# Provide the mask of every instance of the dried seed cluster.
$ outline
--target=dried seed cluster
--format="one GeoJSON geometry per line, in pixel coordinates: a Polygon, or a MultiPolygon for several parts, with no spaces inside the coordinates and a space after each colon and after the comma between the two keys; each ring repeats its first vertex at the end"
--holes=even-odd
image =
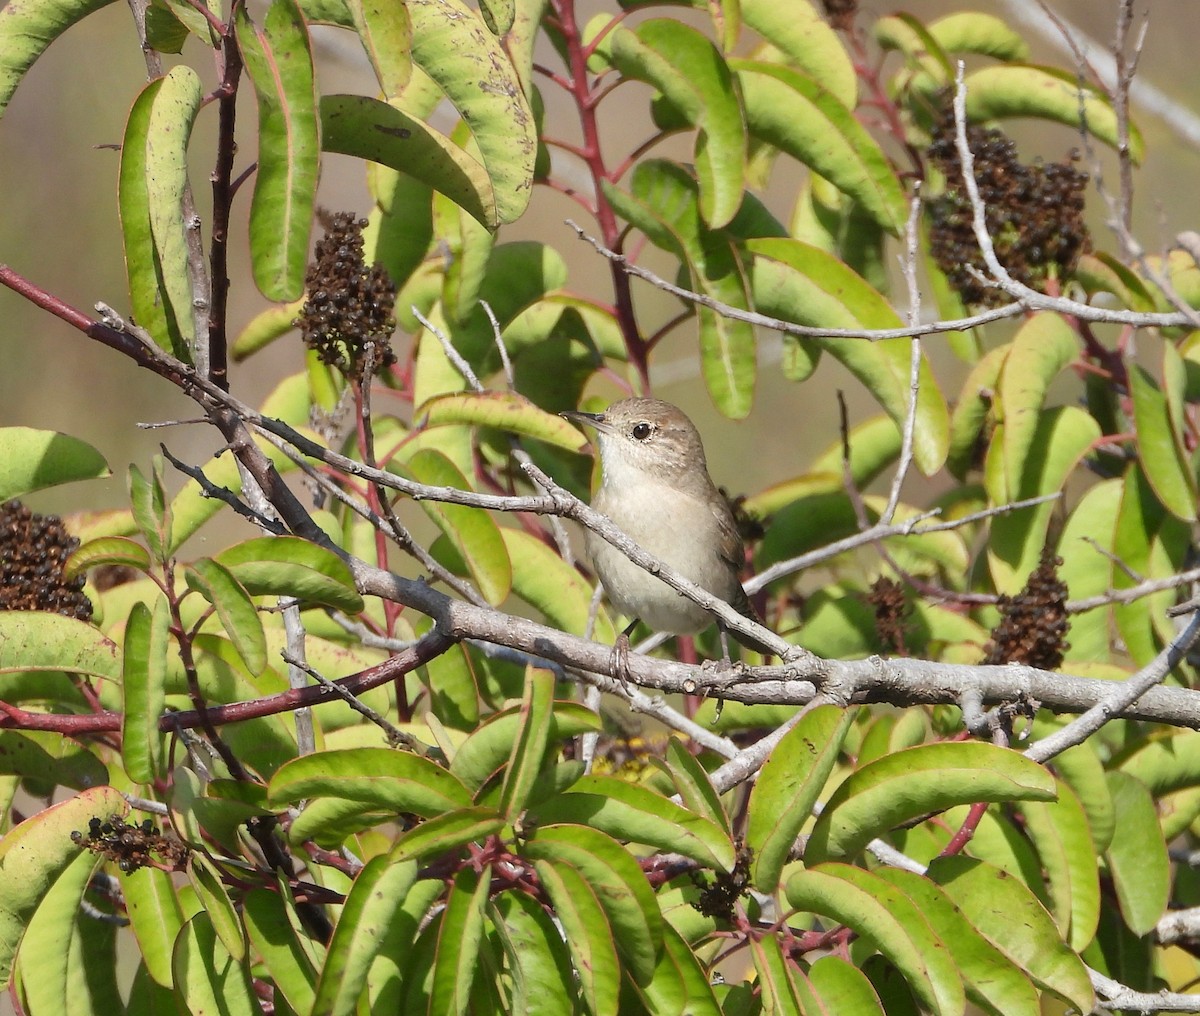
{"type": "Polygon", "coordinates": [[[64,578],[63,571],[66,560],[79,545],[79,540],[71,536],[57,516],[44,516],[32,512],[17,500],[0,504],[0,610],[50,611],[88,621],[93,613],[92,602],[83,594],[84,579],[82,575],[69,580],[64,578]]]}
{"type": "Polygon", "coordinates": [[[911,610],[905,599],[903,587],[897,581],[881,576],[871,586],[868,601],[874,610],[876,631],[881,653],[888,655],[907,655],[905,635],[911,610]]]}
{"type": "Polygon", "coordinates": [[[149,818],[138,824],[128,824],[118,816],[112,816],[106,822],[95,816],[90,820],[87,834],[75,830],[70,836],[73,842],[103,856],[117,865],[122,872],[130,873],[153,863],[152,852],[172,868],[180,868],[187,855],[187,847],[172,836],[161,833],[149,818]]]}
{"type": "MultiPolygon", "coordinates": [[[[1070,276],[1081,254],[1091,249],[1090,235],[1083,220],[1087,174],[1066,163],[1023,165],[1017,160],[1015,143],[1001,131],[968,124],[967,139],[975,160],[975,175],[986,210],[987,229],[999,260],[1013,278],[1032,288],[1043,289],[1046,278],[1070,276]]],[[[1011,299],[998,289],[982,285],[967,269],[985,270],[972,227],[973,212],[962,182],[962,170],[955,144],[955,127],[952,113],[946,112],[938,119],[927,154],[946,177],[947,192],[930,203],[932,255],[966,304],[996,305],[1011,299]]]]}
{"type": "Polygon", "coordinates": [[[852,26],[858,6],[857,0],[823,0],[823,5],[826,17],[831,27],[839,30],[848,31],[852,26]]]}
{"type": "Polygon", "coordinates": [[[1063,561],[1046,549],[1039,566],[1030,576],[1023,590],[1014,597],[1000,596],[998,605],[1002,617],[985,648],[984,664],[1020,663],[1044,670],[1055,670],[1061,665],[1065,651],[1070,647],[1066,640],[1070,625],[1065,606],[1068,594],[1067,586],[1058,578],[1057,569],[1063,561]]]}
{"type": "Polygon", "coordinates": [[[347,376],[361,379],[367,366],[369,343],[374,345],[373,372],[378,373],[395,363],[396,358],[389,345],[390,337],[395,328],[394,305],[396,286],[381,265],[369,267],[365,264],[362,230],[367,224],[367,219],[357,219],[350,212],[340,212],[327,217],[325,236],[315,244],[315,256],[306,273],[306,300],[296,324],[301,330],[305,344],[316,352],[323,362],[334,366],[347,376]]]}

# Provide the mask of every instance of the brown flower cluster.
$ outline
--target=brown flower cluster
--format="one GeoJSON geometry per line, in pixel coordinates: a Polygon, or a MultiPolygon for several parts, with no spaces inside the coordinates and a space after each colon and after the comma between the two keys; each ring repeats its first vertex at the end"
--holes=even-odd
{"type": "Polygon", "coordinates": [[[1039,566],[1030,576],[1023,590],[1014,597],[1000,596],[998,606],[1002,616],[985,648],[984,664],[1018,663],[1044,670],[1055,670],[1060,666],[1069,644],[1065,641],[1070,625],[1065,606],[1068,594],[1067,586],[1058,578],[1057,569],[1063,561],[1046,549],[1039,566]]]}
{"type": "MultiPolygon", "coordinates": [[[[975,161],[975,177],[986,212],[986,223],[998,260],[1015,280],[1040,291],[1048,278],[1070,276],[1081,254],[1091,249],[1090,235],[1083,220],[1088,175],[1067,162],[1025,165],[1017,160],[1015,143],[1001,131],[968,124],[967,139],[975,161]]],[[[1001,290],[981,284],[967,268],[985,272],[972,224],[973,214],[962,180],[962,168],[955,145],[955,127],[952,113],[946,112],[937,120],[927,155],[946,177],[946,193],[930,202],[932,255],[966,304],[996,305],[1010,299],[1001,290]]]]}
{"type": "Polygon", "coordinates": [[[911,610],[905,599],[903,587],[896,581],[881,576],[872,585],[867,600],[874,610],[876,631],[881,654],[907,656],[905,636],[911,610]]]}
{"type": "Polygon", "coordinates": [[[71,536],[57,516],[44,516],[32,512],[17,500],[0,504],[0,610],[50,611],[87,621],[92,617],[93,605],[83,592],[85,578],[81,575],[69,580],[64,578],[64,566],[68,557],[79,545],[79,540],[71,536]]]}
{"type": "Polygon", "coordinates": [[[117,815],[104,821],[95,816],[90,820],[87,833],[75,831],[70,835],[73,842],[103,856],[107,860],[115,863],[122,872],[127,874],[155,863],[151,855],[156,855],[171,869],[181,868],[187,854],[187,847],[172,836],[160,832],[149,818],[136,825],[127,823],[117,815]]]}
{"type": "Polygon", "coordinates": [[[306,300],[296,324],[301,330],[305,344],[316,352],[323,362],[334,366],[348,377],[361,379],[367,367],[368,345],[374,345],[373,372],[378,374],[397,360],[388,343],[395,328],[394,305],[396,286],[381,265],[369,267],[365,264],[362,231],[367,219],[357,219],[350,212],[340,212],[327,217],[325,236],[316,243],[314,258],[306,273],[306,300]]]}

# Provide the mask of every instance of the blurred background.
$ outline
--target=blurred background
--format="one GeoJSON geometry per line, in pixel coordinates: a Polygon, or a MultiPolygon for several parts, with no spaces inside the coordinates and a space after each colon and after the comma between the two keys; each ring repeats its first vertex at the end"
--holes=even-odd
{"type": "MultiPolygon", "coordinates": [[[[116,199],[117,150],[128,108],[146,78],[128,7],[117,2],[78,25],[53,45],[23,82],[0,126],[0,177],[5,183],[0,215],[0,260],[80,309],[104,300],[122,313],[128,310],[116,199]]],[[[59,487],[27,498],[34,510],[58,512],[124,506],[127,463],[146,464],[162,440],[182,458],[199,463],[218,448],[212,429],[200,425],[141,431],[137,423],[194,418],[194,406],[172,388],[6,291],[0,289],[0,424],[58,429],[96,444],[115,471],[111,480],[59,487]]],[[[735,493],[748,493],[803,471],[813,455],[837,439],[837,389],[846,389],[855,423],[879,411],[842,368],[826,357],[816,377],[799,387],[781,378],[771,356],[779,341],[771,333],[760,335],[763,361],[754,410],[743,423],[725,421],[713,410],[698,375],[693,328],[683,328],[656,353],[655,393],[684,407],[701,424],[715,480],[735,493]]],[[[1180,230],[1200,228],[1200,139],[1187,136],[1180,117],[1163,118],[1135,102],[1134,116],[1146,139],[1147,160],[1136,176],[1135,233],[1150,253],[1163,250],[1180,230]]],[[[1200,76],[1195,69],[1200,7],[1194,0],[1154,0],[1137,6],[1150,21],[1138,79],[1195,117],[1200,115],[1200,76]]],[[[539,188],[525,217],[502,231],[501,241],[535,238],[558,247],[569,260],[571,288],[609,300],[608,267],[562,223],[569,216],[590,227],[577,206],[548,188],[539,188]]],[[[1027,19],[1039,14],[1034,0],[1000,0],[984,3],[914,0],[903,6],[869,0],[861,5],[860,22],[868,32],[874,19],[903,9],[924,20],[967,8],[994,12],[1025,34],[1036,62],[1074,66],[1054,28],[1027,19]]],[[[284,377],[303,368],[300,343],[286,338],[231,372],[234,392],[255,404],[284,377]]],[[[322,29],[318,46],[321,91],[375,91],[351,35],[322,29]]],[[[250,187],[236,201],[231,242],[231,337],[266,304],[249,279],[245,223],[250,187]]],[[[331,210],[368,211],[362,164],[334,156],[324,167],[319,202],[331,210]]],[[[1113,37],[1116,0],[1054,0],[1053,9],[1103,51],[1113,37]]],[[[603,113],[609,159],[614,162],[645,138],[649,126],[635,117],[645,103],[617,100],[603,113]]],[[[1063,158],[1079,141],[1067,127],[1006,123],[1019,143],[1022,160],[1063,158]]],[[[215,108],[202,110],[193,135],[192,184],[207,226],[215,108]]],[[[804,170],[783,158],[775,167],[767,202],[785,220],[804,170]]],[[[646,332],[677,311],[677,303],[634,282],[646,332]]],[[[254,99],[248,82],[241,93],[239,173],[253,159],[254,99]]],[[[954,397],[965,370],[934,338],[927,343],[948,398],[954,397]]],[[[549,120],[565,137],[576,137],[573,110],[551,86],[543,85],[549,120]]],[[[1116,251],[1104,223],[1104,206],[1089,192],[1090,223],[1097,248],[1116,251]]],[[[182,56],[213,85],[212,57],[190,40],[182,56]]],[[[581,22],[607,6],[585,1],[581,22]]],[[[218,525],[196,539],[222,539],[218,525]]],[[[246,536],[244,523],[229,520],[238,536],[246,536]]],[[[557,58],[545,47],[543,61],[557,66],[557,58]]],[[[907,499],[921,501],[919,480],[907,499]]]]}

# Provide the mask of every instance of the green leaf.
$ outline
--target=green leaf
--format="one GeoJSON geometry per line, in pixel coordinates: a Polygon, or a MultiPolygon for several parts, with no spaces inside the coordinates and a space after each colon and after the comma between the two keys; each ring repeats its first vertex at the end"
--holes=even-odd
{"type": "Polygon", "coordinates": [[[113,565],[132,568],[145,572],[150,569],[150,558],[146,549],[132,540],[122,537],[106,537],[88,541],[71,554],[64,566],[63,573],[65,579],[70,580],[91,569],[105,565],[113,565]]]}
{"type": "Polygon", "coordinates": [[[552,713],[555,678],[551,671],[532,669],[527,672],[523,697],[520,709],[520,723],[505,772],[501,792],[500,810],[508,821],[515,822],[527,804],[530,792],[541,771],[553,722],[552,713]]]}
{"type": "Polygon", "coordinates": [[[301,313],[305,300],[300,299],[278,306],[271,306],[255,315],[242,329],[235,338],[230,348],[230,355],[234,362],[240,362],[295,329],[297,316],[301,313]]]}
{"type": "Polygon", "coordinates": [[[505,825],[505,818],[493,808],[473,807],[449,812],[421,822],[400,836],[389,855],[393,861],[435,857],[456,849],[467,843],[482,841],[499,832],[505,825]]]}
{"type": "Polygon", "coordinates": [[[246,958],[245,932],[238,914],[215,866],[203,853],[194,852],[189,856],[187,870],[191,884],[220,941],[233,959],[239,963],[246,958]]]}
{"type": "Polygon", "coordinates": [[[521,892],[505,892],[494,898],[492,924],[506,958],[505,972],[512,978],[512,1012],[540,1013],[546,1016],[573,1016],[576,1012],[574,994],[574,978],[561,932],[538,902],[521,892]]]}
{"type": "Polygon", "coordinates": [[[558,822],[587,825],[621,839],[652,845],[666,851],[676,851],[701,863],[727,872],[732,870],[735,859],[733,846],[727,834],[718,825],[677,805],[646,787],[628,783],[614,777],[589,775],[582,778],[567,792],[540,804],[532,810],[539,823],[558,822]]]}
{"type": "MultiPolygon", "coordinates": [[[[739,248],[727,233],[708,230],[701,222],[698,187],[695,180],[681,166],[661,160],[647,160],[638,164],[632,179],[632,195],[606,183],[603,191],[618,213],[644,232],[655,244],[685,260],[688,273],[687,284],[706,295],[738,309],[749,309],[748,281],[739,248]]],[[[696,308],[700,329],[701,368],[709,392],[718,408],[727,416],[740,420],[750,412],[756,375],[754,330],[746,323],[719,315],[705,306],[696,308]]]]}
{"type": "MultiPolygon", "coordinates": [[[[1060,492],[1081,458],[1090,451],[1100,434],[1099,426],[1089,414],[1072,405],[1043,411],[1039,416],[1019,488],[1010,490],[1004,477],[1003,449],[1005,444],[1001,426],[991,441],[985,466],[985,478],[990,504],[1001,505],[1015,500],[1060,492]]],[[[1056,506],[1052,501],[1037,506],[1007,513],[992,519],[988,553],[989,567],[998,592],[1011,595],[1017,593],[1038,564],[1045,544],[1048,526],[1056,506]]]]}
{"type": "MultiPolygon", "coordinates": [[[[549,624],[558,629],[580,636],[585,632],[590,611],[592,588],[579,571],[564,562],[560,555],[534,536],[519,529],[505,527],[501,531],[513,569],[513,593],[542,612],[549,624]]],[[[593,636],[596,641],[611,644],[615,639],[616,632],[606,612],[597,616],[593,636]]]]}
{"type": "MultiPolygon", "coordinates": [[[[120,1006],[120,997],[115,984],[115,955],[105,956],[93,942],[90,956],[83,953],[81,920],[94,927],[100,923],[80,912],[81,903],[91,877],[103,859],[98,855],[84,852],[75,857],[50,888],[33,915],[22,941],[18,961],[24,1005],[22,1010],[33,1014],[59,1012],[82,1016],[113,1011],[104,1008],[106,1002],[120,1006]],[[110,980],[111,999],[102,998],[101,979],[110,980]]],[[[110,937],[113,933],[111,924],[106,930],[110,937]]]]}
{"type": "Polygon", "coordinates": [[[670,774],[684,806],[690,810],[705,817],[727,832],[731,832],[729,819],[708,774],[697,757],[687,750],[681,738],[671,737],[668,741],[665,760],[651,759],[670,774]]]}
{"type": "Polygon", "coordinates": [[[320,144],[316,89],[307,26],[294,0],[273,0],[265,15],[262,28],[256,28],[243,6],[236,9],[236,31],[238,44],[258,100],[259,148],[257,169],[249,219],[251,263],[256,285],[266,298],[279,302],[298,299],[302,295],[319,169],[320,144]]]}
{"type": "Polygon", "coordinates": [[[663,922],[663,946],[652,976],[645,985],[635,982],[634,986],[645,1003],[646,1011],[652,1013],[677,1013],[692,1016],[720,1016],[722,1009],[717,1000],[709,974],[698,958],[695,950],[672,924],[663,922]]]}
{"type": "MultiPolygon", "coordinates": [[[[512,746],[517,739],[522,721],[520,707],[514,706],[494,714],[476,728],[458,748],[450,765],[450,772],[472,792],[478,791],[497,773],[502,771],[511,754],[512,746]]],[[[588,732],[598,732],[603,728],[602,721],[596,713],[580,704],[560,701],[554,703],[549,740],[554,743],[588,732]]]]}
{"type": "Polygon", "coordinates": [[[1166,911],[1171,891],[1171,864],[1160,828],[1155,802],[1144,784],[1120,769],[1107,773],[1115,811],[1120,817],[1105,856],[1116,891],[1121,914],[1126,924],[1136,936],[1148,935],[1166,911]]]}
{"type": "MultiPolygon", "coordinates": [[[[506,547],[498,526],[490,513],[462,505],[423,500],[420,505],[452,544],[467,566],[478,588],[489,603],[499,605],[507,596],[511,587],[512,570],[506,547]]],[[[468,481],[447,456],[431,447],[413,453],[402,465],[393,461],[392,470],[405,472],[411,479],[429,486],[471,490],[468,481]]]]}
{"type": "Polygon", "coordinates": [[[134,604],[126,624],[123,657],[123,675],[122,760],[125,771],[135,783],[150,784],[161,774],[161,738],[157,724],[165,709],[165,684],[167,672],[167,657],[170,646],[170,608],[165,596],[160,595],[154,598],[153,612],[140,602],[134,604]]]}
{"type": "Polygon", "coordinates": [[[948,15],[931,22],[927,25],[930,36],[948,53],[970,53],[989,56],[999,60],[1012,62],[1026,60],[1028,56],[1028,46],[1024,38],[997,16],[976,11],[968,11],[948,15]]]}
{"type": "Polygon", "coordinates": [[[866,975],[851,963],[836,955],[827,955],[818,960],[809,968],[808,975],[813,989],[832,1012],[856,1013],[860,1016],[883,1016],[884,1011],[877,995],[866,975]]]}
{"type": "Polygon", "coordinates": [[[480,943],[483,932],[483,920],[491,879],[491,865],[486,865],[480,873],[468,868],[461,869],[456,875],[448,897],[439,930],[433,972],[433,979],[429,1008],[430,1016],[462,1016],[471,1010],[471,991],[479,964],[480,943]]]}
{"type": "Polygon", "coordinates": [[[829,863],[801,870],[788,879],[785,890],[788,901],[795,909],[822,914],[845,924],[870,940],[900,971],[924,1006],[939,1014],[956,1014],[964,1012],[965,1002],[963,984],[945,945],[937,936],[914,901],[879,876],[849,865],[829,863]]]}
{"type": "Polygon", "coordinates": [[[213,605],[222,626],[251,674],[258,675],[267,667],[266,642],[261,620],[255,607],[246,590],[227,568],[211,559],[202,558],[188,565],[184,571],[188,586],[198,592],[213,605]]]}
{"type": "Polygon", "coordinates": [[[53,41],[73,25],[87,16],[106,7],[110,0],[10,0],[0,12],[0,117],[4,113],[17,87],[25,74],[53,41]]]}
{"type": "Polygon", "coordinates": [[[880,867],[875,873],[902,891],[915,903],[945,946],[964,980],[968,998],[983,1010],[996,1016],[1040,1016],[1041,1010],[1037,994],[1028,979],[964,917],[941,888],[927,878],[898,868],[880,867]]]}
{"type": "Polygon", "coordinates": [[[436,83],[469,126],[494,190],[495,212],[498,224],[513,222],[525,211],[530,198],[537,147],[536,126],[523,86],[500,41],[483,24],[473,10],[458,0],[408,0],[405,5],[413,25],[413,59],[436,83]]]}
{"type": "Polygon", "coordinates": [[[210,915],[202,909],[186,923],[176,940],[173,957],[175,995],[178,1003],[193,1012],[218,1013],[222,1016],[255,1016],[262,1011],[255,997],[249,974],[249,967],[232,958],[217,935],[210,915]]]}
{"type": "Polygon", "coordinates": [[[1196,478],[1182,443],[1182,437],[1172,424],[1166,397],[1149,373],[1139,365],[1132,364],[1129,377],[1138,452],[1144,472],[1160,501],[1173,515],[1185,521],[1194,521],[1196,517],[1196,478]]]}
{"type": "Polygon", "coordinates": [[[1046,873],[1046,887],[1050,892],[1050,909],[1065,940],[1075,950],[1085,949],[1095,935],[1100,913],[1100,881],[1096,863],[1096,846],[1087,827],[1087,815],[1073,789],[1058,781],[1058,800],[1047,803],[1040,801],[1024,801],[1017,809],[1025,819],[1025,831],[1036,849],[1046,873]]]}
{"type": "Polygon", "coordinates": [[[903,232],[908,214],[907,199],[898,177],[877,142],[855,118],[853,113],[817,81],[790,69],[762,61],[732,60],[743,95],[748,129],[755,136],[796,158],[856,201],[882,229],[897,237],[903,232]]]}
{"type": "Polygon", "coordinates": [[[1008,488],[1011,492],[1019,489],[1026,462],[1044,407],[1046,392],[1052,380],[1079,355],[1079,336],[1065,319],[1056,314],[1040,313],[1030,318],[1018,332],[1004,361],[998,384],[1000,417],[1004,425],[1004,456],[1008,488]]]}
{"type": "Polygon", "coordinates": [[[1012,345],[1005,345],[990,351],[973,366],[964,383],[951,415],[947,466],[958,479],[963,479],[976,464],[975,459],[985,432],[985,426],[992,409],[996,391],[1005,362],[1012,345]]]}
{"type": "Polygon", "coordinates": [[[412,77],[412,25],[405,6],[383,0],[347,0],[347,7],[353,20],[356,31],[373,68],[385,99],[398,98],[412,77]]]}
{"type": "Polygon", "coordinates": [[[772,46],[781,51],[788,60],[815,80],[820,81],[846,108],[853,109],[857,106],[858,76],[845,45],[812,3],[799,0],[741,0],[740,11],[744,24],[759,34],[772,46]]]}
{"type": "Polygon", "coordinates": [[[371,859],[356,876],[342,908],[316,988],[316,996],[311,1012],[312,1016],[347,1016],[355,1012],[366,981],[369,969],[383,941],[389,924],[416,879],[417,865],[415,861],[393,863],[385,854],[371,859]]]}
{"type": "Polygon", "coordinates": [[[962,856],[936,858],[930,865],[928,875],[943,888],[975,928],[1041,987],[1054,993],[1082,1012],[1090,1012],[1096,1003],[1086,967],[1076,954],[1062,942],[1050,916],[1027,887],[1009,873],[977,860],[962,856]]]}
{"type": "Polygon", "coordinates": [[[351,614],[357,614],[364,609],[363,599],[356,590],[353,575],[346,563],[332,551],[303,539],[288,536],[253,538],[234,545],[221,552],[215,559],[252,595],[292,596],[304,602],[327,605],[351,614]]]}
{"type": "Polygon", "coordinates": [[[203,100],[203,86],[197,74],[187,65],[178,65],[170,71],[151,100],[145,138],[146,199],[155,253],[161,273],[160,299],[169,305],[169,313],[178,328],[181,344],[172,350],[178,358],[190,363],[190,348],[195,339],[194,305],[186,235],[188,227],[183,215],[183,200],[188,185],[187,153],[193,122],[203,100]]]}
{"type": "Polygon", "coordinates": [[[88,674],[114,681],[119,680],[121,672],[118,646],[87,622],[53,613],[22,611],[0,611],[0,673],[27,671],[65,671],[69,673],[88,674]]]}
{"type": "Polygon", "coordinates": [[[752,790],[747,806],[746,845],[752,851],[751,876],[760,892],[773,893],[778,886],[780,875],[802,827],[810,818],[813,806],[837,762],[843,743],[857,712],[826,704],[811,710],[780,740],[763,766],[752,790]]]}
{"type": "MultiPolygon", "coordinates": [[[[1111,549],[1122,495],[1123,480],[1115,478],[1095,485],[1082,496],[1067,520],[1058,544],[1057,553],[1063,562],[1058,571],[1060,580],[1066,584],[1072,598],[1085,598],[1105,594],[1112,585],[1112,561],[1097,548],[1111,549]]],[[[1065,655],[1068,660],[1108,660],[1110,653],[1110,608],[1103,607],[1071,616],[1070,648],[1065,655]]]]}
{"type": "MultiPolygon", "coordinates": [[[[82,440],[58,432],[24,427],[0,427],[0,502],[63,483],[111,475],[107,462],[97,450],[82,440]]],[[[0,11],[0,25],[4,24],[4,15],[9,10],[7,6],[0,11]]]]}
{"type": "Polygon", "coordinates": [[[80,856],[82,850],[72,842],[71,833],[77,831],[86,833],[91,819],[96,818],[103,822],[114,816],[125,816],[128,812],[128,806],[121,794],[112,787],[103,786],[85,791],[61,803],[45,809],[11,829],[0,841],[0,988],[7,987],[12,975],[14,957],[31,919],[42,900],[54,884],[80,856]]]}
{"type": "MultiPolygon", "coordinates": [[[[1053,120],[1074,128],[1086,127],[1088,133],[1115,148],[1119,145],[1116,116],[1106,96],[1096,89],[1081,85],[1075,72],[1040,66],[1010,64],[983,68],[966,76],[966,116],[972,122],[997,120],[1014,117],[1035,117],[1053,120]]],[[[1144,155],[1144,143],[1136,126],[1130,123],[1128,139],[1131,157],[1138,164],[1144,155]]]]}
{"type": "Polygon", "coordinates": [[[150,476],[146,477],[134,464],[129,466],[128,483],[132,515],[154,558],[160,560],[164,559],[167,553],[167,534],[171,528],[171,515],[166,499],[159,464],[157,460],[150,476]]]}
{"type": "Polygon", "coordinates": [[[156,983],[167,988],[173,987],[172,954],[174,943],[185,919],[178,893],[170,873],[154,867],[144,867],[123,876],[121,886],[127,913],[145,969],[156,983]]]}
{"type": "Polygon", "coordinates": [[[456,777],[429,760],[410,754],[385,748],[355,748],[312,753],[293,760],[280,767],[269,785],[268,799],[273,809],[314,797],[337,797],[397,813],[410,812],[429,818],[450,810],[471,806],[470,795],[456,777]]]}
{"type": "MultiPolygon", "coordinates": [[[[807,244],[789,239],[766,238],[747,241],[746,247],[755,255],[750,272],[756,310],[807,326],[857,329],[900,328],[901,322],[883,296],[835,257],[807,244]]],[[[814,343],[837,358],[866,386],[899,428],[903,427],[908,411],[910,392],[910,339],[893,339],[873,343],[841,339],[795,339],[801,343],[814,343]]],[[[923,355],[919,377],[920,383],[914,437],[914,454],[918,467],[929,476],[945,462],[949,437],[949,414],[928,361],[923,355]]]]}
{"type": "Polygon", "coordinates": [[[556,862],[573,866],[592,888],[612,928],[617,949],[636,983],[645,987],[652,981],[662,946],[664,924],[655,895],[636,859],[611,837],[597,830],[582,825],[549,825],[539,827],[521,846],[521,856],[537,861],[556,862]]]}
{"type": "Polygon", "coordinates": [[[572,865],[554,860],[536,860],[534,867],[543,888],[548,895],[572,956],[582,998],[593,1016],[615,1016],[618,1010],[620,971],[613,933],[596,893],[587,879],[572,865]]]}
{"type": "Polygon", "coordinates": [[[945,742],[922,745],[885,756],[852,773],[830,797],[810,836],[804,856],[810,864],[829,858],[851,857],[858,853],[869,841],[908,820],[930,812],[938,812],[955,805],[980,801],[1045,801],[1055,799],[1054,779],[1045,769],[1015,751],[979,742],[945,742]]]}
{"type": "Polygon", "coordinates": [[[99,786],[109,782],[109,770],[94,754],[78,741],[50,731],[36,731],[2,730],[0,734],[0,775],[15,775],[47,788],[47,792],[54,787],[65,787],[78,790],[99,786]]]}
{"type": "Polygon", "coordinates": [[[728,225],[741,206],[746,173],[746,131],[729,68],[713,43],[699,31],[675,19],[659,18],[644,22],[634,31],[618,29],[612,36],[612,59],[626,77],[634,77],[652,84],[698,129],[695,158],[702,218],[712,229],[728,225]]]}
{"type": "Polygon", "coordinates": [[[243,918],[250,942],[256,954],[260,957],[272,982],[296,1013],[307,1013],[311,1011],[315,997],[316,972],[311,958],[302,945],[295,930],[299,920],[294,901],[278,892],[257,888],[246,893],[243,900],[243,918]]]}
{"type": "Polygon", "coordinates": [[[443,135],[435,131],[422,121],[378,100],[359,95],[324,95],[320,100],[322,150],[372,161],[410,175],[448,197],[488,228],[495,229],[501,222],[492,185],[483,166],[443,135]]]}
{"type": "Polygon", "coordinates": [[[544,411],[516,392],[463,392],[434,397],[419,407],[427,426],[458,424],[493,428],[536,439],[571,452],[582,452],[587,446],[587,440],[580,430],[561,417],[544,411]]]}
{"type": "Polygon", "coordinates": [[[820,1003],[813,995],[805,978],[794,962],[785,957],[777,936],[765,936],[760,939],[752,939],[750,943],[758,984],[761,989],[765,1013],[819,1012],[820,1003]]]}
{"type": "Polygon", "coordinates": [[[1175,791],[1200,785],[1200,738],[1194,738],[1189,731],[1162,734],[1134,744],[1116,759],[1121,771],[1139,780],[1156,799],[1175,791]]]}

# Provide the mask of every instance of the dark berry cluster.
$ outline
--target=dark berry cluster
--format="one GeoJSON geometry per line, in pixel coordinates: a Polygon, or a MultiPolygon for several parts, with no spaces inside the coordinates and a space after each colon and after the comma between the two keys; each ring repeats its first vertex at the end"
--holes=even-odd
{"type": "Polygon", "coordinates": [[[87,834],[75,830],[70,836],[73,842],[101,855],[118,866],[123,873],[130,873],[154,862],[150,854],[155,854],[172,869],[180,869],[187,855],[187,848],[173,837],[160,832],[149,818],[138,824],[128,824],[117,815],[105,821],[95,816],[90,820],[87,834]]]}
{"type": "Polygon", "coordinates": [[[747,894],[751,888],[750,867],[751,856],[749,851],[743,847],[737,851],[734,870],[727,874],[722,872],[708,873],[690,872],[692,882],[700,891],[692,906],[701,914],[714,919],[732,922],[735,918],[735,905],[738,899],[747,894]]]}
{"type": "MultiPolygon", "coordinates": [[[[1083,220],[1087,174],[1066,163],[1024,165],[1017,160],[1015,143],[1001,131],[968,124],[967,140],[974,157],[976,182],[986,210],[986,225],[999,261],[1014,279],[1032,288],[1042,289],[1047,278],[1070,276],[1081,254],[1091,249],[1090,235],[1083,220]]],[[[955,124],[949,111],[936,122],[928,155],[946,177],[946,193],[930,202],[932,255],[967,304],[998,304],[1010,298],[1001,291],[985,285],[972,275],[967,266],[986,274],[972,224],[973,214],[962,180],[961,164],[955,145],[955,124]]]]}
{"type": "Polygon", "coordinates": [[[388,343],[396,324],[394,315],[395,285],[381,265],[369,267],[365,264],[362,231],[367,222],[346,211],[327,216],[325,236],[316,243],[314,259],[306,273],[306,299],[297,322],[306,345],[315,351],[323,362],[334,366],[347,376],[361,378],[367,367],[368,345],[374,344],[373,370],[377,373],[396,362],[388,343]]]}
{"type": "Polygon", "coordinates": [[[1063,562],[1048,550],[1043,552],[1041,564],[1030,576],[1023,590],[1014,597],[1000,596],[998,605],[1002,617],[985,648],[984,664],[1018,663],[1044,670],[1055,670],[1061,665],[1064,653],[1070,646],[1065,640],[1070,627],[1065,605],[1068,594],[1067,586],[1058,578],[1057,569],[1063,562]]]}
{"type": "Polygon", "coordinates": [[[57,516],[44,516],[32,512],[18,501],[13,500],[0,505],[0,610],[50,611],[84,620],[92,618],[93,605],[83,592],[84,579],[82,575],[68,580],[64,578],[64,563],[79,544],[79,540],[71,536],[57,516]]]}
{"type": "Polygon", "coordinates": [[[829,23],[833,28],[844,31],[850,31],[858,6],[857,0],[823,0],[823,5],[826,17],[829,23]]]}
{"type": "Polygon", "coordinates": [[[903,587],[896,581],[882,576],[873,583],[867,600],[874,609],[876,631],[881,654],[889,655],[907,655],[905,636],[910,610],[904,595],[903,587]]]}

